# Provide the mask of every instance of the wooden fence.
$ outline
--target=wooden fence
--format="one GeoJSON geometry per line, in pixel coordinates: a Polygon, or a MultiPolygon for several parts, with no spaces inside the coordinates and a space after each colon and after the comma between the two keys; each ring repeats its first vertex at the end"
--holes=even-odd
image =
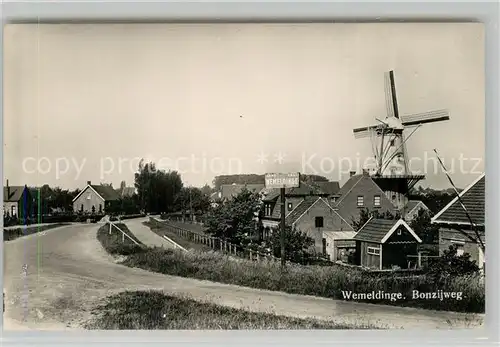
{"type": "Polygon", "coordinates": [[[196,232],[170,224],[166,221],[155,219],[157,218],[150,217],[150,222],[157,227],[159,227],[177,235],[188,241],[206,246],[211,249],[225,254],[256,261],[265,260],[275,262],[280,262],[280,258],[254,250],[230,243],[226,240],[208,235],[201,232],[196,232]]]}
{"type": "Polygon", "coordinates": [[[130,240],[137,245],[141,245],[140,244],[114,223],[110,221],[108,222],[109,226],[109,233],[111,236],[113,229],[113,227],[122,233],[122,242],[125,242],[125,237],[126,237],[130,240]]]}

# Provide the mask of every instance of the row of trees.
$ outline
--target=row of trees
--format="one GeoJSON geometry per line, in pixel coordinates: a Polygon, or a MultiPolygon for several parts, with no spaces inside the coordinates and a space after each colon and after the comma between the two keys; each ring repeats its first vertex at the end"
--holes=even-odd
{"type": "MultiPolygon", "coordinates": [[[[230,200],[211,208],[208,213],[204,223],[207,228],[207,232],[212,235],[226,240],[232,243],[243,247],[257,250],[264,253],[271,254],[277,257],[281,256],[280,232],[273,231],[269,239],[263,239],[263,227],[261,222],[261,218],[263,214],[263,206],[259,197],[258,193],[243,189],[241,192],[230,200]]],[[[285,252],[287,260],[298,263],[302,263],[306,262],[315,256],[310,250],[314,240],[298,230],[287,226],[285,229],[285,252]]]]}

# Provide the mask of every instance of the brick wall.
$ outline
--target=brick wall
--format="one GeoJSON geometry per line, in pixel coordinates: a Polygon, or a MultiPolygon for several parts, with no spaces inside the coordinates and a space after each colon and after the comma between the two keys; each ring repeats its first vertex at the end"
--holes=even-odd
{"type": "Polygon", "coordinates": [[[309,236],[314,239],[315,242],[314,247],[316,251],[321,253],[323,250],[323,245],[322,241],[323,237],[323,231],[353,231],[352,227],[341,219],[338,214],[334,211],[323,201],[319,201],[310,208],[304,215],[304,216],[295,223],[296,228],[307,234],[309,236]],[[315,223],[316,217],[323,217],[323,228],[316,228],[315,223]]]}
{"type": "Polygon", "coordinates": [[[77,200],[74,201],[73,206],[73,211],[77,212],[81,211],[81,207],[83,204],[83,211],[90,213],[92,212],[92,206],[96,207],[95,208],[95,213],[99,213],[99,205],[102,205],[102,209],[104,212],[105,206],[104,202],[101,197],[96,194],[93,190],[87,187],[87,189],[79,196],[77,200]],[[90,200],[89,198],[90,195],[90,200]]]}
{"type": "Polygon", "coordinates": [[[345,196],[337,207],[341,215],[345,218],[347,222],[351,223],[353,219],[357,221],[359,220],[360,211],[363,209],[367,209],[372,212],[376,210],[382,213],[388,212],[395,213],[395,207],[377,185],[368,177],[363,177],[351,191],[345,196]],[[361,207],[357,207],[357,196],[364,196],[364,205],[361,207]],[[374,196],[381,196],[381,203],[379,208],[374,205],[374,196]]]}
{"type": "MultiPolygon", "coordinates": [[[[456,230],[449,228],[444,227],[439,229],[439,253],[441,254],[451,246],[451,245],[456,244],[460,245],[463,249],[464,253],[468,253],[471,255],[470,259],[479,263],[479,249],[478,245],[472,242],[464,235],[460,232],[456,230]]],[[[475,233],[470,230],[466,232],[475,238],[475,233]]],[[[484,232],[480,232],[481,238],[483,242],[485,241],[484,232]]]]}

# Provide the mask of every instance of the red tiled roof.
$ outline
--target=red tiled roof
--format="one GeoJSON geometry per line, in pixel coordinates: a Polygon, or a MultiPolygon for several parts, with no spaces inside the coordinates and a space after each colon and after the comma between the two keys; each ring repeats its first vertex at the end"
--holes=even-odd
{"type": "MultiPolygon", "coordinates": [[[[459,194],[461,200],[468,212],[474,224],[479,225],[484,225],[485,219],[485,175],[483,174],[459,194]]],[[[435,223],[458,224],[470,224],[469,220],[464,210],[457,197],[455,197],[452,201],[433,217],[432,222],[435,223]]]]}

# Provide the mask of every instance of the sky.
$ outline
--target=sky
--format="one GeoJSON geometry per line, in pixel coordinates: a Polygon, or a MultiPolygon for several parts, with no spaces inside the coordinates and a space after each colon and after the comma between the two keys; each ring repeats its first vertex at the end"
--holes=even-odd
{"type": "Polygon", "coordinates": [[[354,139],[352,128],[375,124],[387,115],[384,86],[384,72],[394,70],[399,109],[402,115],[446,108],[450,113],[450,121],[423,125],[407,141],[407,151],[412,160],[412,171],[427,174],[422,186],[440,189],[451,186],[435,159],[435,148],[458,186],[465,187],[484,171],[485,119],[484,32],[481,24],[436,23],[338,24],[9,24],[4,31],[4,178],[12,185],[39,186],[45,184],[70,189],[83,188],[87,181],[132,185],[140,158],[155,162],[160,169],[179,170],[186,185],[202,186],[220,174],[256,173],[297,171],[322,175],[342,183],[347,180],[349,171],[360,171],[364,160],[373,154],[370,139],[354,139]]]}

